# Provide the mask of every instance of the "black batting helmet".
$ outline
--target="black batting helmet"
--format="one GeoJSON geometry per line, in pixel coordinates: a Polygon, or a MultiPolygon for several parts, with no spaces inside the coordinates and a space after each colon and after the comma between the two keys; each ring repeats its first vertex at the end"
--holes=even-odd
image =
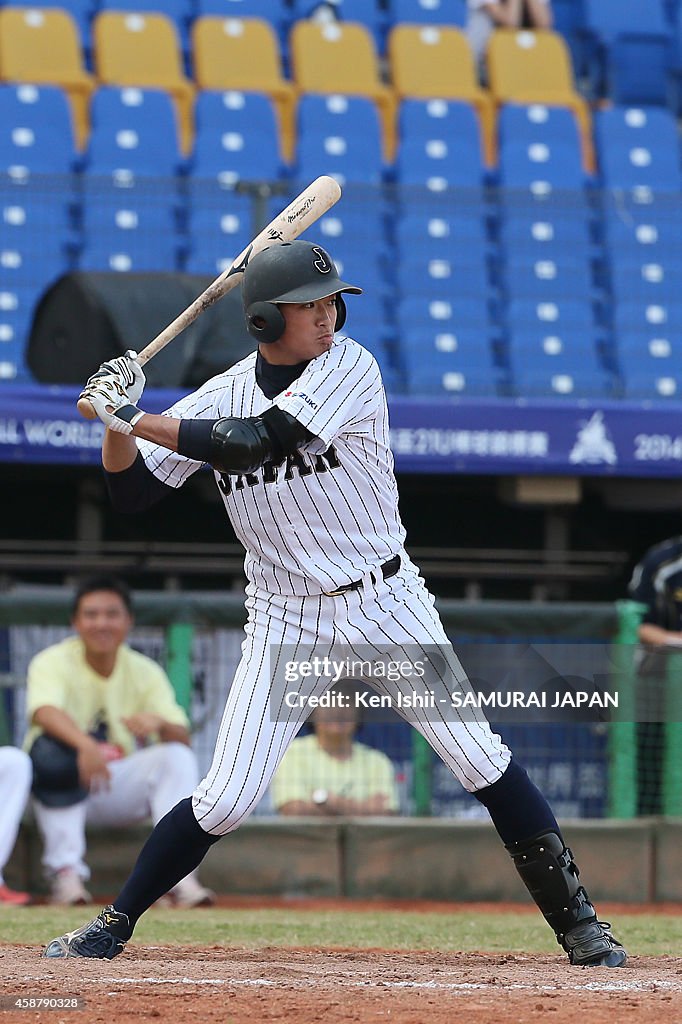
{"type": "MultiPolygon", "coordinates": [[[[340,280],[337,268],[328,253],[320,246],[304,240],[296,240],[269,247],[256,255],[246,268],[242,286],[243,301],[247,330],[261,343],[274,343],[283,333],[287,324],[276,303],[302,303],[314,301],[342,292],[360,294],[363,290],[340,280]]],[[[335,331],[342,327],[346,317],[345,302],[338,294],[335,331]]]]}

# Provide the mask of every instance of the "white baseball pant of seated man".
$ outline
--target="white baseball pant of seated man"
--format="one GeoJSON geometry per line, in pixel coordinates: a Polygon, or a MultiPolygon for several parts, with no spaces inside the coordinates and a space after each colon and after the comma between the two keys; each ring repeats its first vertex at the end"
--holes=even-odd
{"type": "MultiPolygon", "coordinates": [[[[90,896],[81,884],[91,876],[86,861],[86,826],[124,827],[150,820],[155,824],[175,805],[180,797],[191,793],[200,779],[195,756],[191,749],[182,743],[156,744],[109,763],[110,782],[78,802],[65,807],[50,807],[34,798],[33,803],[35,816],[44,844],[42,862],[46,875],[53,878],[61,874],[65,881],[65,888],[73,889],[72,893],[65,891],[59,902],[90,902],[90,896]],[[80,887],[74,883],[74,875],[81,881],[80,887]]],[[[194,887],[199,885],[194,873],[180,883],[173,894],[178,904],[189,902],[194,887]]]]}

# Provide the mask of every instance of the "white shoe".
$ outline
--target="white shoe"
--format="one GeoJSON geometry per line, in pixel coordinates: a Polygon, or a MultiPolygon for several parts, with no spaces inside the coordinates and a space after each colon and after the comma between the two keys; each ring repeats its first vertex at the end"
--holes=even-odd
{"type": "Polygon", "coordinates": [[[50,904],[67,905],[84,905],[92,902],[92,896],[86,889],[79,875],[74,869],[65,868],[58,871],[52,882],[51,892],[49,900],[50,904]]]}
{"type": "Polygon", "coordinates": [[[173,901],[173,906],[177,908],[192,908],[213,906],[216,899],[214,892],[200,884],[197,879],[188,876],[171,889],[169,894],[173,901]]]}

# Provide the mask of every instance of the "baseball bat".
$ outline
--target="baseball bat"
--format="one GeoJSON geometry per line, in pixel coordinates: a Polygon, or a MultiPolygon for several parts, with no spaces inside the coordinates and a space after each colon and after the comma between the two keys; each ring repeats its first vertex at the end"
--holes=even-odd
{"type": "MultiPolygon", "coordinates": [[[[212,283],[138,354],[137,361],[143,366],[196,319],[202,312],[237,286],[251,258],[268,246],[294,240],[337,202],[341,194],[340,186],[333,177],[323,175],[314,180],[281,213],[277,215],[212,283]]],[[[96,419],[96,412],[87,398],[80,398],[77,404],[78,411],[86,419],[96,419]]]]}

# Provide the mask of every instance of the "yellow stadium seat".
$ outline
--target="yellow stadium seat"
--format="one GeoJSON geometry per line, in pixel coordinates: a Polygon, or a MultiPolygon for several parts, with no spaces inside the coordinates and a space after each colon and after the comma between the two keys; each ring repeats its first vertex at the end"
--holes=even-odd
{"type": "Polygon", "coordinates": [[[548,106],[564,106],[573,110],[580,128],[583,150],[583,163],[586,171],[592,172],[594,168],[591,115],[587,103],[576,91],[569,51],[562,37],[553,31],[520,31],[509,29],[498,29],[491,35],[487,51],[487,67],[491,93],[497,103],[513,102],[520,104],[542,103],[548,106]]]}
{"type": "Polygon", "coordinates": [[[193,139],[193,123],[192,116],[195,91],[193,83],[184,76],[179,37],[174,22],[163,14],[104,11],[95,18],[93,29],[93,49],[96,74],[103,84],[122,86],[129,85],[166,90],[175,101],[180,126],[181,146],[184,153],[189,153],[193,139]]]}
{"type": "Polygon", "coordinates": [[[480,119],[485,160],[489,165],[495,163],[495,107],[490,94],[478,85],[474,58],[466,36],[458,29],[446,26],[401,24],[394,27],[389,35],[387,53],[392,86],[400,100],[409,98],[457,100],[470,103],[476,107],[480,119]]]}
{"type": "Polygon", "coordinates": [[[85,71],[81,46],[77,24],[69,13],[60,9],[5,7],[0,11],[0,80],[38,84],[57,84],[67,92],[72,106],[76,143],[81,150],[86,144],[89,127],[89,100],[95,85],[93,77],[85,71]]]}
{"type": "Polygon", "coordinates": [[[293,81],[300,91],[326,94],[359,95],[370,98],[376,103],[381,116],[384,135],[384,154],[387,161],[392,161],[395,148],[395,128],[396,98],[394,92],[381,81],[379,66],[371,31],[362,24],[350,22],[335,22],[322,24],[311,20],[300,20],[294,24],[290,34],[290,53],[293,81]]]}
{"type": "Polygon", "coordinates": [[[281,152],[285,160],[291,161],[294,150],[294,131],[296,92],[292,84],[283,77],[280,53],[276,35],[269,23],[261,19],[225,18],[210,16],[196,18],[191,33],[194,77],[198,87],[203,90],[235,90],[266,93],[274,101],[277,112],[280,132],[281,152]]]}

